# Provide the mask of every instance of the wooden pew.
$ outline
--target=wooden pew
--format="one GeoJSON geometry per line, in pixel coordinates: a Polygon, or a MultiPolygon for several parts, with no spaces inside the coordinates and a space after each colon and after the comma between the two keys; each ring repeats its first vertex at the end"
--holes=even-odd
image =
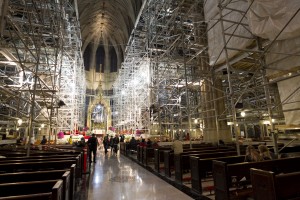
{"type": "Polygon", "coordinates": [[[148,161],[151,160],[155,161],[154,160],[154,150],[153,148],[145,147],[144,146],[143,155],[143,163],[146,167],[148,165],[148,161]]]}
{"type": "Polygon", "coordinates": [[[244,161],[245,156],[243,155],[241,156],[230,156],[222,157],[208,158],[204,159],[194,156],[190,156],[191,176],[192,190],[198,193],[202,193],[203,192],[202,183],[202,179],[208,177],[208,173],[212,175],[213,167],[213,160],[217,160],[232,164],[233,163],[239,163],[244,161]]]}
{"type": "Polygon", "coordinates": [[[171,151],[171,148],[165,147],[161,147],[154,149],[154,167],[157,172],[160,173],[160,163],[163,162],[164,162],[164,151],[171,151]]]}
{"type": "MultiPolygon", "coordinates": [[[[161,162],[165,161],[164,160],[164,158],[162,150],[173,150],[169,147],[162,147],[154,148],[144,147],[143,156],[144,162],[143,160],[144,165],[148,166],[148,161],[151,160],[155,161],[154,162],[154,169],[159,172],[160,161],[161,162]]],[[[218,147],[207,146],[209,145],[204,146],[200,144],[193,145],[196,146],[193,150],[202,149],[215,149],[218,147]]],[[[184,151],[188,151],[191,149],[187,148],[188,147],[190,147],[186,145],[184,151]]]]}
{"type": "MultiPolygon", "coordinates": [[[[167,150],[163,152],[164,159],[163,159],[164,164],[164,168],[165,176],[170,177],[171,177],[171,170],[174,166],[174,151],[172,150],[167,150]]],[[[183,149],[183,153],[188,152],[195,152],[197,153],[199,151],[214,151],[218,148],[216,147],[205,147],[203,148],[183,149]]]]}
{"type": "Polygon", "coordinates": [[[275,173],[286,173],[293,172],[299,170],[300,166],[300,157],[296,157],[292,158],[288,158],[273,160],[269,160],[258,162],[245,162],[241,163],[229,164],[225,162],[213,160],[213,174],[216,200],[221,199],[232,199],[252,197],[253,195],[250,178],[250,168],[254,168],[271,171],[275,173]]]}
{"type": "Polygon", "coordinates": [[[276,175],[274,172],[257,169],[252,168],[250,171],[251,173],[251,181],[254,195],[254,199],[259,200],[263,200],[296,199],[300,199],[300,171],[283,174],[276,175]]]}
{"type": "Polygon", "coordinates": [[[5,197],[0,197],[0,200],[46,200],[44,199],[48,200],[52,200],[52,193],[50,192],[48,193],[41,193],[26,195],[11,196],[5,197]]]}
{"type": "Polygon", "coordinates": [[[137,159],[140,163],[141,162],[140,157],[141,157],[140,154],[141,154],[140,150],[140,146],[138,144],[137,147],[137,159]]]}
{"type": "Polygon", "coordinates": [[[76,154],[64,154],[60,155],[56,155],[40,156],[32,156],[26,157],[28,156],[14,157],[10,157],[0,158],[0,161],[5,160],[18,160],[23,159],[21,160],[31,159],[35,159],[50,158],[65,158],[77,156],[76,154]]]}
{"type": "Polygon", "coordinates": [[[190,164],[190,156],[196,156],[196,157],[204,159],[205,158],[213,158],[229,156],[233,156],[237,155],[237,152],[236,151],[232,151],[232,149],[223,149],[219,150],[212,150],[193,152],[186,152],[176,155],[174,155],[175,171],[175,181],[181,184],[183,179],[183,173],[184,171],[188,171],[191,169],[190,164]]]}
{"type": "Polygon", "coordinates": [[[0,171],[5,173],[9,173],[25,171],[34,171],[43,170],[62,169],[69,169],[72,164],[76,164],[76,160],[59,160],[57,161],[49,161],[29,162],[20,162],[16,163],[0,164],[0,171]]]}
{"type": "MultiPolygon", "coordinates": [[[[34,158],[28,157],[25,159],[14,159],[0,160],[0,164],[4,163],[8,163],[23,162],[32,162],[45,161],[62,160],[78,160],[78,158],[77,158],[73,156],[74,157],[61,157],[57,158],[49,157],[51,158],[46,157],[42,158],[34,158]]],[[[80,162],[76,163],[79,164],[80,164],[80,162]]]]}
{"type": "Polygon", "coordinates": [[[40,171],[28,172],[10,173],[0,174],[0,184],[5,183],[21,182],[40,181],[45,180],[62,179],[63,181],[63,199],[68,200],[72,200],[73,198],[75,185],[74,181],[75,173],[75,165],[71,166],[70,171],[66,170],[60,170],[40,171]]]}
{"type": "Polygon", "coordinates": [[[12,163],[29,162],[35,162],[52,161],[56,161],[71,160],[75,160],[76,162],[76,177],[79,178],[82,176],[83,167],[81,154],[77,155],[74,154],[73,156],[57,156],[59,157],[53,156],[41,156],[23,157],[12,157],[1,159],[0,160],[0,164],[4,163],[12,163]]]}
{"type": "Polygon", "coordinates": [[[63,196],[63,181],[61,180],[47,180],[43,181],[22,182],[12,183],[8,183],[0,184],[0,198],[1,200],[6,199],[18,199],[18,196],[23,195],[27,195],[28,199],[30,199],[30,196],[33,195],[40,193],[44,196],[44,199],[59,200],[61,200],[63,196]],[[6,197],[7,198],[2,198],[2,197],[6,197]]]}
{"type": "MultiPolygon", "coordinates": [[[[65,150],[60,151],[56,150],[57,151],[52,151],[48,150],[50,151],[32,151],[30,154],[30,156],[43,156],[56,155],[73,154],[78,154],[83,153],[80,151],[71,150],[69,151],[63,151],[65,150]]],[[[0,154],[5,156],[8,157],[25,157],[27,156],[27,152],[19,150],[17,151],[12,151],[2,150],[1,152],[0,150],[0,154]]]]}

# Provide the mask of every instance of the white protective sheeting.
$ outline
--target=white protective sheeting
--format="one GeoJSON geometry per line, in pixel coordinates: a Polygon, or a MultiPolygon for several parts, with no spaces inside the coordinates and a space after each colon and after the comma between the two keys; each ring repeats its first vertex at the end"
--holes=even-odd
{"type": "MultiPolygon", "coordinates": [[[[210,60],[210,65],[213,65],[223,63],[225,60],[225,54],[223,50],[225,45],[223,40],[221,24],[219,10],[218,6],[219,0],[210,0],[205,2],[204,8],[205,18],[208,23],[208,48],[210,60]]],[[[238,35],[251,38],[251,33],[243,26],[237,24],[240,22],[248,24],[247,17],[240,12],[233,12],[226,9],[222,9],[222,14],[225,20],[229,20],[237,23],[233,23],[224,21],[223,22],[226,33],[231,34],[238,35]]],[[[241,37],[230,37],[229,35],[225,35],[225,39],[227,43],[227,47],[236,48],[242,49],[247,47],[248,45],[252,43],[252,40],[241,37]]],[[[229,4],[225,7],[232,8],[237,10],[246,11],[249,6],[247,0],[234,1],[230,0],[225,0],[227,1],[222,1],[222,4],[229,4]]],[[[229,58],[233,57],[240,52],[233,50],[228,51],[229,58]]]]}
{"type": "MultiPolygon", "coordinates": [[[[271,77],[282,72],[287,74],[289,70],[293,70],[300,66],[300,15],[299,11],[300,5],[300,0],[255,0],[253,3],[249,12],[249,21],[252,33],[258,36],[271,40],[276,39],[266,55],[267,75],[271,77]],[[280,36],[276,36],[280,33],[280,36]]],[[[300,112],[300,93],[298,92],[294,93],[299,86],[300,77],[296,77],[294,78],[285,80],[278,83],[278,88],[282,104],[282,109],[288,111],[284,113],[286,125],[300,125],[300,118],[299,120],[300,112]]],[[[252,3],[252,0],[248,1],[252,3]]]]}
{"type": "Polygon", "coordinates": [[[278,83],[278,87],[281,100],[283,104],[283,110],[292,110],[284,113],[286,125],[300,125],[300,111],[295,109],[300,109],[300,87],[299,83],[300,81],[300,77],[295,77],[293,78],[288,80],[282,81],[278,83]]]}
{"type": "MultiPolygon", "coordinates": [[[[221,27],[219,10],[218,6],[219,2],[227,8],[232,8],[238,10],[246,11],[251,6],[245,18],[241,21],[243,14],[222,8],[224,19],[249,24],[252,34],[271,40],[276,39],[266,55],[267,71],[267,76],[295,68],[300,66],[300,51],[300,0],[225,0],[207,0],[204,6],[205,18],[208,23],[208,45],[209,49],[210,65],[222,64],[225,60],[223,36],[221,27]],[[280,33],[279,37],[276,36],[280,33]]],[[[300,77],[286,80],[278,83],[278,87],[281,99],[283,102],[287,97],[291,96],[288,102],[282,103],[283,110],[294,110],[284,113],[286,120],[286,124],[300,125],[300,111],[296,110],[300,108],[300,104],[295,102],[300,101],[299,92],[292,95],[298,85],[300,77]]],[[[224,21],[224,28],[227,33],[243,36],[251,37],[251,33],[241,25],[236,28],[236,25],[229,28],[232,24],[228,22],[224,21]]],[[[228,47],[241,49],[245,48],[251,44],[252,40],[240,37],[232,37],[226,46],[228,47]]],[[[231,50],[228,53],[230,59],[240,52],[231,50]]],[[[229,36],[225,36],[225,40],[229,41],[229,36]]]]}
{"type": "MultiPolygon", "coordinates": [[[[260,37],[272,40],[276,39],[281,40],[292,38],[300,36],[300,12],[298,11],[300,8],[300,0],[255,0],[252,4],[249,13],[249,23],[252,33],[260,37]],[[275,37],[280,33],[278,38],[275,37]],[[286,23],[288,25],[285,29],[286,23]],[[292,18],[295,14],[295,16],[292,20],[292,18]],[[280,32],[283,30],[282,34],[280,32]]],[[[249,0],[249,3],[253,1],[253,0],[249,0]]]]}
{"type": "MultiPolygon", "coordinates": [[[[269,53],[266,55],[267,73],[268,76],[276,75],[276,73],[285,72],[287,77],[289,70],[294,70],[300,67],[300,37],[296,38],[276,41],[275,42],[270,49],[269,53]]],[[[295,77],[278,83],[278,88],[282,104],[283,110],[292,110],[284,113],[286,125],[300,125],[300,109],[300,93],[299,91],[293,94],[295,90],[299,87],[300,77],[295,77]],[[286,100],[287,97],[291,97],[290,98],[286,100]]]]}
{"type": "Polygon", "coordinates": [[[274,74],[300,66],[300,37],[297,37],[297,38],[275,41],[271,47],[266,55],[267,71],[267,75],[270,76],[274,74]]]}

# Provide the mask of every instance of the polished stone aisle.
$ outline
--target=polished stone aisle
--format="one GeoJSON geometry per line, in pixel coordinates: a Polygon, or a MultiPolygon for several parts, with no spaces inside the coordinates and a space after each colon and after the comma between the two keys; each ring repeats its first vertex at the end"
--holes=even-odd
{"type": "Polygon", "coordinates": [[[186,200],[193,199],[177,189],[153,174],[129,159],[121,155],[111,155],[110,152],[105,156],[103,151],[98,151],[97,162],[90,165],[90,174],[85,175],[81,181],[79,194],[78,194],[75,199],[88,200],[151,200],[186,200]]]}

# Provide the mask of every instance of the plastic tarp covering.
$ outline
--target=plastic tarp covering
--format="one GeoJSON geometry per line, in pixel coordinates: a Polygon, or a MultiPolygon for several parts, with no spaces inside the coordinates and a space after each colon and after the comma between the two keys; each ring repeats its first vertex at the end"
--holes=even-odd
{"type": "Polygon", "coordinates": [[[270,48],[267,54],[266,53],[267,74],[269,76],[271,76],[282,71],[292,69],[296,67],[300,66],[300,37],[284,40],[274,41],[273,45],[270,48]]]}
{"type": "MultiPolygon", "coordinates": [[[[255,0],[252,4],[249,13],[249,22],[251,30],[257,36],[271,40],[276,39],[266,55],[267,75],[271,77],[278,73],[299,68],[300,64],[300,12],[297,13],[300,7],[300,0],[255,0]],[[280,36],[276,36],[280,33],[280,36]]],[[[299,83],[300,79],[299,77],[293,78],[278,82],[278,88],[282,104],[282,108],[288,112],[284,112],[286,125],[300,125],[300,118],[299,120],[300,112],[300,92],[294,92],[300,85],[294,83],[299,83]]],[[[253,1],[249,0],[249,3],[253,1]]],[[[287,77],[287,71],[285,75],[287,77]]]]}
{"type": "MultiPolygon", "coordinates": [[[[208,48],[210,61],[210,65],[213,65],[223,63],[226,59],[224,50],[223,52],[224,44],[222,33],[222,30],[218,6],[219,0],[210,0],[205,2],[204,9],[205,18],[208,23],[208,48]]],[[[223,20],[224,28],[227,34],[233,34],[251,38],[251,33],[243,26],[241,24],[237,25],[240,22],[248,24],[246,15],[245,18],[241,12],[232,12],[227,9],[223,9],[222,14],[225,20],[229,20],[237,23],[233,23],[224,21],[223,20]]],[[[252,43],[252,40],[240,37],[230,37],[230,35],[225,35],[225,39],[227,43],[227,47],[236,48],[242,49],[247,47],[248,45],[252,43]]],[[[222,4],[227,4],[228,2],[227,8],[232,8],[237,10],[246,11],[249,6],[247,0],[243,0],[237,1],[228,0],[226,1],[222,1],[222,4]]],[[[239,52],[234,50],[228,50],[229,58],[233,57],[239,52]]]]}
{"type": "Polygon", "coordinates": [[[279,92],[281,100],[283,104],[283,110],[292,110],[284,113],[286,125],[300,125],[300,111],[295,109],[300,108],[300,87],[299,83],[300,81],[300,77],[298,76],[299,77],[294,77],[294,78],[279,82],[278,85],[279,92]]]}
{"type": "MultiPolygon", "coordinates": [[[[287,70],[291,70],[291,71],[299,69],[300,63],[300,37],[297,38],[275,41],[266,57],[267,71],[267,75],[271,77],[277,73],[284,72],[287,70]]],[[[292,110],[284,113],[286,125],[300,125],[300,110],[296,110],[300,108],[300,92],[293,93],[299,87],[300,77],[293,78],[278,82],[278,88],[282,104],[283,110],[292,110]],[[291,97],[290,98],[286,100],[287,97],[291,97]]],[[[288,76],[288,73],[286,72],[285,76],[288,76]]]]}
{"type": "Polygon", "coordinates": [[[300,35],[300,12],[297,13],[300,7],[300,1],[298,0],[249,0],[249,2],[253,2],[250,9],[249,14],[249,23],[252,33],[260,37],[272,40],[276,39],[277,40],[282,40],[296,37],[300,35]],[[276,38],[279,33],[281,34],[276,38]],[[285,25],[288,24],[288,26],[285,25]]]}

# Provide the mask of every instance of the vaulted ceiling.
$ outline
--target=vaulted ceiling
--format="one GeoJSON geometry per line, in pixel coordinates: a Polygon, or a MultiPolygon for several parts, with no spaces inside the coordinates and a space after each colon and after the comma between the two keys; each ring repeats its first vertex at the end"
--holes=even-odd
{"type": "Polygon", "coordinates": [[[84,51],[89,44],[100,45],[110,45],[114,46],[119,45],[124,50],[133,27],[137,16],[141,7],[143,0],[78,0],[78,4],[81,28],[82,37],[83,41],[83,46],[82,50],[84,51]]]}

